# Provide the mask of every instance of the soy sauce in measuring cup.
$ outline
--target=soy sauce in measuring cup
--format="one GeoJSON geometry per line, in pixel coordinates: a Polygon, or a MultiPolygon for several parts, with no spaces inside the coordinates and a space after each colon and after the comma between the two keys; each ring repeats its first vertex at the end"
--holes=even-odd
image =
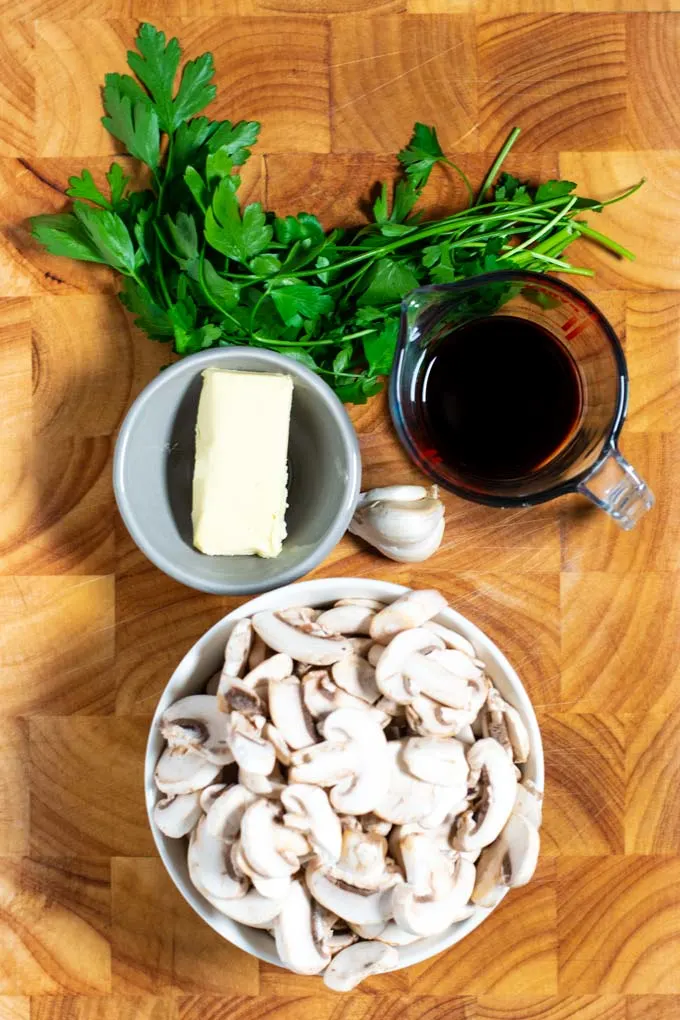
{"type": "Polygon", "coordinates": [[[423,370],[421,413],[434,453],[461,477],[499,482],[530,475],[551,460],[569,443],[580,421],[583,404],[581,381],[576,365],[566,347],[553,333],[537,324],[514,316],[496,315],[473,320],[452,331],[440,341],[423,370]]]}

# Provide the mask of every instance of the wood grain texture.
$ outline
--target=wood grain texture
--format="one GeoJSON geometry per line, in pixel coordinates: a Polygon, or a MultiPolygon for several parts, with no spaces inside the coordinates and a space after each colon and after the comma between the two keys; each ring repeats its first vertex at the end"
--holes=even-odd
{"type": "MultiPolygon", "coordinates": [[[[0,0],[0,750],[0,1020],[680,1020],[680,496],[680,161],[680,0],[90,0],[0,0]],[[605,198],[645,177],[648,183],[632,200],[606,209],[594,223],[636,251],[631,264],[580,243],[573,256],[598,274],[581,282],[624,340],[632,391],[621,448],[653,487],[658,505],[633,533],[625,534],[577,497],[508,512],[465,503],[444,493],[448,530],[438,556],[422,565],[391,564],[353,537],[345,537],[311,576],[356,575],[439,589],[507,652],[540,714],[547,770],[542,856],[535,881],[510,896],[484,925],[451,951],[408,970],[371,979],[349,997],[328,993],[320,982],[256,963],[203,925],[175,890],[156,854],[145,818],[141,776],[148,723],[167,678],[190,645],[240,600],[195,593],[161,574],[138,552],[116,513],[111,486],[111,457],[117,431],[130,402],[170,359],[168,348],[141,336],[115,298],[116,280],[105,268],[53,258],[36,248],[26,217],[66,208],[67,179],[87,164],[100,182],[118,148],[101,126],[99,88],[107,71],[120,70],[140,18],[180,35],[189,57],[212,49],[218,72],[217,116],[263,120],[261,143],[243,173],[243,198],[264,200],[280,214],[314,211],[326,226],[360,224],[380,179],[395,179],[395,156],[417,119],[437,126],[443,145],[475,183],[480,181],[506,132],[517,123],[524,129],[507,170],[536,181],[562,176],[605,198]]],[[[385,395],[351,411],[361,445],[365,487],[397,481],[421,482],[390,428],[385,395]]],[[[435,171],[423,209],[436,216],[463,204],[463,188],[453,171],[435,171]]],[[[118,156],[142,186],[134,161],[118,156]]]]}

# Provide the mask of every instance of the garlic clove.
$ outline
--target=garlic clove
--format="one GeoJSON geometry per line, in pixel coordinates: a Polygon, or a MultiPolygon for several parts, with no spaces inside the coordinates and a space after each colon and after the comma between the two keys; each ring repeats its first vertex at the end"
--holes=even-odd
{"type": "Polygon", "coordinates": [[[435,552],[441,543],[444,531],[444,507],[438,496],[437,486],[433,486],[429,491],[417,486],[392,486],[373,490],[362,495],[348,530],[371,544],[387,557],[400,562],[419,562],[428,558],[435,552]],[[402,498],[390,498],[392,493],[402,498]],[[379,493],[381,498],[372,498],[379,493]],[[420,495],[409,495],[409,491],[420,495]]]}

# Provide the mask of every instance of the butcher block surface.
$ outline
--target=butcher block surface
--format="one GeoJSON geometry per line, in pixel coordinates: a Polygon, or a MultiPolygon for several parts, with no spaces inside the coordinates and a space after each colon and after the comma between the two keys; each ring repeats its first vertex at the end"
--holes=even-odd
{"type": "MultiPolygon", "coordinates": [[[[0,0],[0,1020],[531,1020],[677,1020],[680,1016],[680,241],[680,0],[144,0],[0,0]],[[373,181],[395,172],[394,153],[408,140],[414,120],[436,125],[444,148],[477,183],[512,126],[523,128],[507,168],[529,178],[567,177],[593,196],[609,196],[645,176],[648,183],[632,198],[592,220],[638,254],[634,264],[582,245],[572,258],[598,271],[584,286],[625,341],[632,395],[621,449],[654,489],[658,506],[628,535],[576,496],[531,509],[500,511],[446,496],[447,526],[443,548],[424,565],[394,565],[347,536],[313,576],[356,575],[439,589],[504,649],[530,692],[542,729],[548,771],[541,858],[532,884],[511,894],[485,924],[450,951],[409,969],[371,979],[349,996],[327,992],[319,979],[296,976],[255,960],[225,942],[190,911],[163,870],[148,828],[141,788],[148,721],[169,674],[194,641],[240,601],[197,593],[165,577],[137,550],[121,524],[112,496],[111,453],[125,410],[171,355],[131,327],[107,269],[47,256],[28,237],[27,216],[64,209],[67,178],[86,165],[101,177],[115,148],[100,123],[99,87],[106,72],[122,70],[140,19],[179,36],[189,57],[212,49],[217,67],[216,116],[262,120],[261,141],[244,174],[244,191],[282,214],[307,209],[330,225],[357,223],[373,181]]],[[[381,396],[351,412],[361,440],[365,487],[422,480],[396,443],[381,396]]],[[[459,207],[464,196],[455,176],[437,168],[430,189],[430,204],[439,211],[459,207]]]]}

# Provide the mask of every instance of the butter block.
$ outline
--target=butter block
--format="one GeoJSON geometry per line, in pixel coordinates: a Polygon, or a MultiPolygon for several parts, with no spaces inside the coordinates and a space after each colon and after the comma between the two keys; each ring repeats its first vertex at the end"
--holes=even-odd
{"type": "Polygon", "coordinates": [[[280,553],[286,534],[285,513],[287,505],[287,454],[293,382],[288,375],[214,369],[203,371],[203,382],[197,417],[192,519],[195,548],[209,555],[253,555],[275,557],[280,553]]]}

